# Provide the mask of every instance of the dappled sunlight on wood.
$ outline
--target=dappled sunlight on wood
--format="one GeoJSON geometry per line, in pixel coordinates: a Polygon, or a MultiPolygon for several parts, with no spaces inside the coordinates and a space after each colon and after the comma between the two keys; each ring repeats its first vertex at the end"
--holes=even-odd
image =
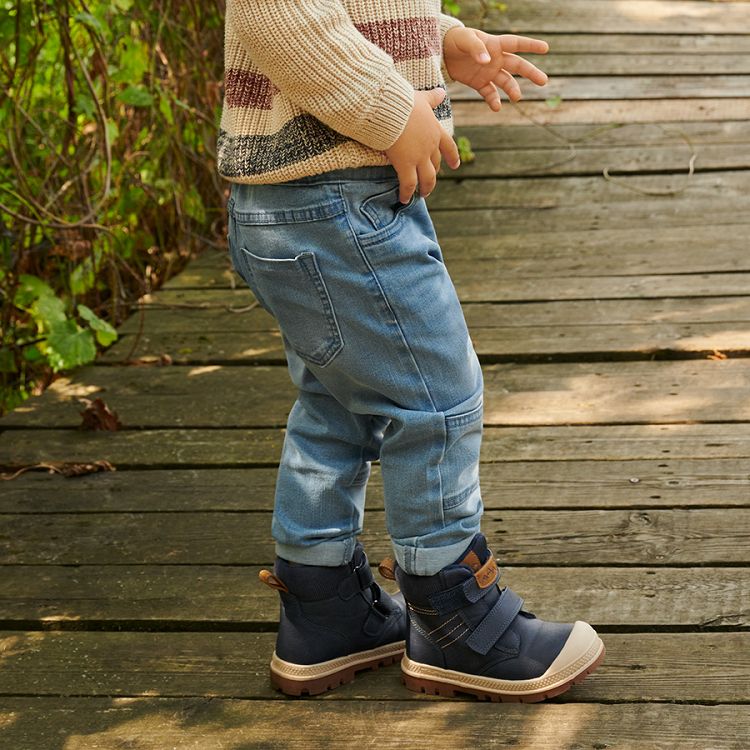
{"type": "Polygon", "coordinates": [[[557,715],[546,710],[546,707],[535,707],[531,709],[529,718],[525,722],[523,733],[514,747],[517,750],[536,750],[541,747],[557,747],[561,748],[574,747],[577,736],[596,720],[596,706],[584,704],[571,704],[566,707],[565,715],[557,715]]]}
{"type": "Polygon", "coordinates": [[[715,16],[715,7],[712,2],[702,3],[680,1],[676,2],[663,2],[663,0],[619,0],[613,4],[615,12],[627,18],[639,21],[655,31],[653,23],[663,21],[673,18],[685,18],[700,19],[715,16]]]}
{"type": "Polygon", "coordinates": [[[203,375],[221,370],[223,368],[219,365],[205,365],[207,366],[192,367],[188,372],[188,377],[198,376],[203,375]]]}
{"type": "Polygon", "coordinates": [[[258,356],[269,353],[274,351],[278,351],[278,347],[261,347],[255,348],[251,347],[241,351],[240,356],[245,356],[249,357],[258,356]]]}

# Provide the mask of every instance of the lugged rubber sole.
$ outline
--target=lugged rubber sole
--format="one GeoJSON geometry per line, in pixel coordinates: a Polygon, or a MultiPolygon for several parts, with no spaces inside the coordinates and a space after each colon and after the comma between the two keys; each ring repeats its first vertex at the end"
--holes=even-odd
{"type": "Polygon", "coordinates": [[[458,693],[470,694],[484,701],[534,703],[559,695],[582,681],[603,662],[606,652],[604,644],[592,628],[585,623],[577,622],[562,651],[547,671],[539,677],[527,680],[505,680],[451,670],[411,661],[405,653],[402,659],[402,682],[412,691],[453,698],[458,693]]]}
{"type": "Polygon", "coordinates": [[[291,696],[316,695],[353,681],[356,673],[365,670],[375,670],[382,666],[390,665],[400,658],[404,652],[405,642],[399,641],[369,650],[310,665],[301,665],[285,661],[279,658],[274,651],[270,667],[270,675],[272,686],[291,696]]]}

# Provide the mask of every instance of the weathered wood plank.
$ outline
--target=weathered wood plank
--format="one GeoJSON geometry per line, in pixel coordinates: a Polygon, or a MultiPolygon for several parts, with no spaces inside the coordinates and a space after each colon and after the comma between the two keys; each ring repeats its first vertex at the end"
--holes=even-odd
{"type": "Polygon", "coordinates": [[[698,171],[722,169],[748,168],[750,161],[747,150],[732,144],[706,144],[691,150],[690,144],[678,142],[669,147],[644,145],[640,150],[628,147],[584,148],[574,144],[544,149],[521,148],[513,151],[477,151],[474,162],[464,162],[453,174],[456,178],[531,175],[597,174],[606,169],[613,175],[635,172],[641,173],[674,171],[687,172],[694,152],[696,157],[693,167],[698,171]]]}
{"type": "MultiPolygon", "coordinates": [[[[629,0],[625,3],[608,0],[571,0],[551,6],[544,0],[517,0],[513,3],[506,3],[503,13],[491,7],[482,28],[491,33],[519,33],[533,36],[550,32],[579,32],[584,28],[589,33],[670,33],[695,34],[750,33],[750,10],[744,2],[705,3],[698,0],[629,0]]],[[[468,27],[476,24],[482,16],[479,0],[465,0],[461,4],[460,17],[468,27]]]]}
{"type": "MultiPolygon", "coordinates": [[[[535,124],[522,124],[500,129],[495,126],[456,126],[456,135],[465,135],[470,138],[472,148],[478,155],[478,160],[489,157],[489,152],[506,152],[503,158],[509,158],[517,149],[530,151],[556,149],[571,141],[580,154],[601,149],[631,149],[636,152],[643,148],[686,146],[688,142],[695,147],[720,146],[746,143],[750,138],[750,122],[731,120],[713,121],[635,122],[623,122],[613,121],[604,125],[594,124],[555,124],[542,128],[535,124]]],[[[442,168],[445,178],[460,174],[461,170],[453,170],[442,168]]],[[[469,167],[469,162],[461,167],[469,167]]]]}
{"type": "MultiPolygon", "coordinates": [[[[533,333],[533,329],[549,330],[549,339],[554,341],[565,328],[586,327],[590,336],[596,336],[599,329],[606,331],[626,326],[647,330],[649,336],[658,337],[662,325],[688,336],[701,334],[702,326],[716,325],[717,330],[742,332],[750,318],[750,297],[725,297],[563,301],[512,303],[463,303],[462,309],[473,339],[496,330],[500,336],[504,330],[521,345],[521,339],[533,333]]],[[[159,293],[159,303],[144,307],[143,339],[158,342],[182,334],[183,339],[170,345],[170,355],[189,358],[194,352],[221,346],[216,352],[233,352],[233,358],[252,360],[263,355],[266,347],[278,348],[278,324],[272,316],[257,306],[238,316],[219,307],[169,308],[173,302],[212,305],[217,300],[250,296],[249,290],[236,292],[198,289],[159,293]],[[225,334],[235,341],[232,345],[218,334],[225,334]]],[[[126,335],[106,352],[98,361],[110,362],[129,353],[133,340],[126,335]]],[[[129,318],[119,332],[129,334],[137,331],[129,318]]],[[[161,354],[161,344],[156,342],[151,354],[161,354]]]]}
{"type": "MultiPolygon", "coordinates": [[[[551,269],[541,285],[537,273],[525,278],[520,271],[510,272],[494,259],[452,259],[449,255],[445,260],[446,267],[451,275],[460,299],[465,302],[491,301],[496,302],[567,300],[576,299],[656,299],[666,297],[713,297],[720,293],[724,295],[746,295],[750,285],[750,273],[676,273],[641,275],[594,275],[591,267],[579,275],[556,275],[551,269]]],[[[209,289],[227,285],[227,271],[211,268],[186,271],[183,286],[209,289]]],[[[229,302],[213,310],[184,308],[185,314],[205,312],[216,314],[223,311],[242,320],[247,315],[243,310],[253,303],[254,299],[243,282],[235,280],[235,284],[244,286],[239,297],[231,301],[234,312],[227,310],[229,302]]],[[[451,223],[444,213],[437,213],[432,217],[437,225],[446,227],[451,223]]],[[[123,330],[138,330],[140,313],[131,317],[123,330]]],[[[484,211],[483,215],[489,222],[502,220],[495,211],[484,211]]],[[[160,306],[159,301],[149,305],[153,310],[160,306]]],[[[716,227],[716,231],[723,232],[726,228],[716,227]]],[[[452,233],[452,240],[462,236],[452,233]]],[[[552,228],[556,225],[552,221],[547,227],[552,228]]],[[[170,285],[169,289],[175,289],[177,285],[170,285]]],[[[439,230],[445,235],[449,230],[439,230]]]]}
{"type": "MultiPolygon", "coordinates": [[[[488,511],[483,515],[483,527],[490,538],[498,538],[498,556],[510,564],[539,565],[584,565],[595,560],[598,564],[645,565],[746,563],[750,526],[750,508],[701,509],[488,511]]],[[[4,514],[3,534],[0,538],[0,564],[115,565],[146,563],[150,564],[257,565],[273,559],[270,512],[185,512],[173,513],[4,514]]],[[[370,511],[362,538],[375,560],[392,553],[382,511],[370,511]]]]}
{"type": "Polygon", "coordinates": [[[42,747],[69,750],[111,750],[128,747],[143,750],[229,748],[285,750],[335,747],[358,750],[377,740],[377,746],[386,750],[427,745],[436,749],[478,746],[501,731],[504,743],[510,747],[543,750],[615,747],[619,750],[642,750],[646,747],[691,750],[745,750],[750,711],[747,706],[650,704],[545,704],[537,706],[502,705],[502,730],[498,730],[498,705],[449,701],[298,701],[284,711],[277,700],[231,700],[211,696],[196,698],[150,698],[12,697],[4,699],[0,715],[1,739],[13,750],[37,750],[42,747]]]}
{"type": "Polygon", "coordinates": [[[711,54],[729,56],[750,54],[750,35],[729,33],[711,34],[695,33],[691,34],[627,33],[585,33],[583,23],[577,32],[564,33],[545,32],[544,39],[550,44],[550,52],[537,59],[546,61],[556,55],[577,55],[598,53],[612,55],[624,52],[630,53],[633,65],[638,65],[636,57],[651,54],[679,56],[680,65],[689,64],[693,56],[701,57],[711,54]]]}
{"type": "MultiPolygon", "coordinates": [[[[496,461],[481,464],[481,486],[485,509],[641,508],[707,506],[749,506],[750,501],[750,466],[734,459],[690,460],[657,459],[622,461],[496,461]]],[[[107,472],[81,476],[73,480],[39,472],[29,472],[3,484],[0,496],[0,513],[26,513],[171,511],[272,510],[278,466],[265,468],[193,469],[162,469],[107,472]]],[[[367,510],[383,509],[383,490],[380,464],[376,462],[372,465],[367,494],[367,510]]],[[[275,450],[280,451],[280,438],[275,450]]]]}
{"type": "Polygon", "coordinates": [[[711,98],[671,99],[651,99],[563,101],[553,107],[542,101],[522,101],[518,104],[511,104],[506,98],[499,113],[490,109],[484,101],[457,101],[452,105],[455,126],[486,125],[506,127],[517,125],[527,125],[530,120],[546,125],[567,123],[608,124],[613,122],[628,123],[648,123],[674,121],[738,120],[750,118],[750,100],[746,98],[711,98]]]}
{"type": "MultiPolygon", "coordinates": [[[[685,175],[622,175],[615,181],[607,181],[602,176],[510,178],[475,180],[442,180],[432,195],[431,211],[436,218],[442,216],[441,209],[453,211],[464,208],[480,209],[491,208],[501,211],[512,211],[528,221],[528,214],[537,209],[551,210],[562,207],[572,211],[578,207],[589,211],[596,210],[641,211],[643,216],[667,216],[681,206],[693,204],[696,200],[714,202],[720,198],[734,204],[735,211],[739,206],[749,207],[747,192],[750,177],[746,170],[697,173],[687,179],[685,175]],[[643,195],[636,190],[628,190],[627,186],[648,190],[662,191],[682,188],[684,184],[685,190],[675,195],[643,195]]],[[[712,223],[720,223],[716,216],[703,212],[702,217],[711,216],[712,223]]],[[[732,224],[739,219],[735,214],[732,224]]],[[[476,230],[474,234],[487,234],[476,230]]]]}
{"type": "MultiPolygon", "coordinates": [[[[275,645],[276,633],[251,633],[37,632],[9,631],[0,634],[0,657],[4,661],[0,677],[0,695],[66,695],[73,691],[80,696],[138,696],[185,697],[210,695],[214,697],[281,700],[285,697],[271,687],[267,667],[275,645]]],[[[670,634],[668,638],[659,633],[603,634],[608,656],[595,675],[560,698],[562,702],[645,701],[704,701],[715,703],[742,701],[750,690],[750,632],[670,634]]],[[[431,697],[406,690],[400,682],[400,666],[395,664],[385,669],[358,676],[353,683],[322,696],[322,700],[435,700],[431,697]]]]}
{"type": "MultiPolygon", "coordinates": [[[[721,51],[704,51],[690,55],[683,50],[666,52],[653,51],[653,41],[648,52],[638,52],[627,49],[627,42],[610,39],[616,35],[605,35],[605,40],[609,41],[612,51],[591,51],[585,48],[592,45],[582,44],[579,49],[571,49],[572,42],[568,40],[561,42],[566,36],[545,34],[543,38],[550,44],[550,51],[542,57],[528,55],[529,59],[551,77],[589,75],[594,71],[597,76],[652,76],[672,73],[684,79],[689,74],[706,77],[706,73],[716,72],[725,75],[750,74],[750,54],[744,49],[730,55],[721,51]],[[567,48],[564,53],[561,49],[561,45],[567,48]]],[[[646,35],[639,35],[640,47],[648,44],[641,41],[646,35]]],[[[534,90],[527,87],[526,92],[534,90]]],[[[580,40],[582,35],[576,35],[580,40]]]]}
{"type": "MultiPolygon", "coordinates": [[[[566,75],[549,71],[543,58],[534,59],[535,64],[549,74],[548,83],[541,86],[522,77],[516,78],[523,97],[521,101],[537,101],[559,96],[568,100],[604,100],[712,98],[721,97],[736,98],[750,96],[750,76],[739,74],[700,75],[696,74],[685,75],[673,70],[667,75],[632,74],[604,75],[595,67],[597,60],[591,60],[588,66],[589,75],[566,75]]],[[[459,82],[453,82],[447,86],[447,93],[452,101],[484,101],[482,96],[474,89],[459,82]]],[[[577,73],[585,69],[582,64],[577,73]]],[[[507,97],[502,93],[502,97],[507,103],[507,97]]]]}
{"type": "MultiPolygon", "coordinates": [[[[719,361],[703,360],[642,362],[483,365],[486,425],[533,425],[615,423],[667,423],[689,421],[741,421],[750,419],[750,402],[746,397],[750,381],[750,362],[742,358],[719,361]]],[[[127,428],[164,427],[236,427],[284,426],[297,392],[284,368],[260,366],[152,367],[101,367],[90,365],[77,371],[75,380],[65,377],[58,379],[40,396],[31,399],[0,420],[0,427],[76,427],[81,423],[79,397],[102,396],[127,428]],[[242,393],[241,399],[226,395],[242,393]]],[[[6,441],[0,452],[3,461],[13,460],[12,455],[25,454],[29,447],[6,441]]]]}
{"type": "MultiPolygon", "coordinates": [[[[715,296],[718,289],[725,295],[746,295],[750,287],[750,274],[685,274],[617,277],[549,277],[552,299],[602,299],[684,297],[715,296]]],[[[455,287],[460,298],[467,302],[489,302],[535,300],[541,301],[551,299],[545,285],[540,285],[539,279],[509,278],[502,276],[493,261],[464,264],[454,276],[455,287]]],[[[489,221],[502,220],[492,214],[489,221]]],[[[449,226],[447,219],[440,223],[449,226]]]]}
{"type": "MultiPolygon", "coordinates": [[[[651,323],[640,325],[595,325],[540,327],[479,327],[471,331],[472,340],[481,362],[485,363],[522,359],[529,361],[566,358],[591,359],[609,357],[616,360],[675,355],[706,356],[718,351],[730,356],[750,353],[750,322],[729,325],[696,323],[680,325],[651,323]]],[[[162,353],[170,356],[174,364],[189,365],[223,365],[235,363],[284,364],[286,357],[278,330],[231,333],[159,332],[158,322],[164,318],[153,312],[149,328],[155,332],[141,336],[131,358],[157,360],[162,353]]],[[[125,335],[97,360],[100,364],[127,364],[135,336],[125,335]]]]}
{"type": "MultiPolygon", "coordinates": [[[[188,627],[210,630],[223,626],[237,630],[273,627],[279,617],[278,594],[258,582],[258,566],[160,565],[141,564],[108,566],[71,565],[3,566],[0,578],[0,619],[14,627],[76,627],[97,623],[122,629],[188,627]]],[[[501,585],[508,585],[524,597],[527,608],[548,619],[563,621],[580,615],[597,626],[640,628],[658,627],[747,628],[750,623],[747,601],[750,594],[750,571],[745,567],[637,567],[617,568],[595,567],[506,567],[504,556],[497,550],[502,569],[501,585]]],[[[394,591],[393,583],[375,575],[387,590],[394,591]]],[[[370,554],[371,563],[379,559],[370,554]]]]}
{"type": "MultiPolygon", "coordinates": [[[[243,466],[277,463],[281,452],[282,431],[267,429],[200,429],[178,428],[158,430],[129,430],[106,433],[80,431],[73,429],[13,429],[0,434],[0,465],[20,466],[45,461],[88,462],[101,459],[108,459],[118,468],[145,467],[177,467],[181,468],[243,466]]],[[[727,458],[745,460],[750,452],[750,426],[746,423],[685,423],[654,425],[585,425],[506,427],[484,426],[480,459],[484,462],[595,460],[605,461],[667,458],[727,458]]]]}

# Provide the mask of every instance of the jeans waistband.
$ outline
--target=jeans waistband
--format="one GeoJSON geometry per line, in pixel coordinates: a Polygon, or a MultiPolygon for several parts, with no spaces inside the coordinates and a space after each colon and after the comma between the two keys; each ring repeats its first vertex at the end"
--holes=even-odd
{"type": "Polygon", "coordinates": [[[398,174],[395,168],[390,165],[377,165],[354,167],[341,168],[284,182],[283,184],[293,185],[294,184],[313,184],[327,182],[358,180],[371,180],[398,179],[398,174]]]}

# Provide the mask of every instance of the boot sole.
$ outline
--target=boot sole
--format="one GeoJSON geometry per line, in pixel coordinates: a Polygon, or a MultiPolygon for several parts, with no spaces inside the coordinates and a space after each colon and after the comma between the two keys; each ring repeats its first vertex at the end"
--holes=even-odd
{"type": "Polygon", "coordinates": [[[270,676],[272,685],[284,693],[291,696],[316,695],[353,681],[357,672],[377,669],[395,662],[404,654],[405,642],[399,641],[369,650],[310,665],[301,665],[285,661],[279,658],[274,651],[270,667],[270,676]]]}
{"type": "Polygon", "coordinates": [[[603,662],[606,652],[604,644],[593,629],[584,622],[576,622],[574,629],[559,655],[547,671],[539,677],[527,680],[505,680],[451,670],[413,661],[405,654],[402,660],[402,681],[409,690],[447,697],[455,697],[457,693],[466,693],[485,701],[534,703],[559,695],[582,681],[603,662]]]}

